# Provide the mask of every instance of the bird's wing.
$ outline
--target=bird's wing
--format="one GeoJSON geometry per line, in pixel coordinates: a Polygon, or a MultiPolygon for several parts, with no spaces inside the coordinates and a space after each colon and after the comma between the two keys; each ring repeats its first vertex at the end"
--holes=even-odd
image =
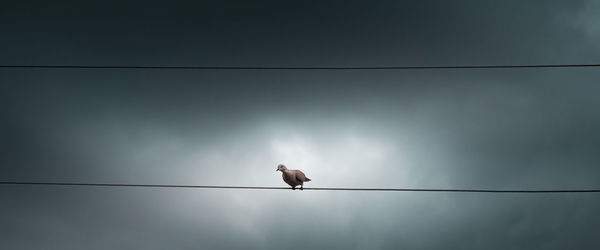
{"type": "Polygon", "coordinates": [[[298,170],[296,170],[296,179],[299,181],[304,182],[308,180],[309,180],[302,171],[298,170]]]}

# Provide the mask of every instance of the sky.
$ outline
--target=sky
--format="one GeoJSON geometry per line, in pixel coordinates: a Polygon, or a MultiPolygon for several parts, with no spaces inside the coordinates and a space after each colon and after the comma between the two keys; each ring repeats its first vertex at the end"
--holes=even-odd
{"type": "MultiPolygon", "coordinates": [[[[281,163],[304,172],[311,180],[305,187],[536,189],[598,189],[600,185],[600,84],[600,70],[591,68],[318,71],[63,69],[1,69],[0,74],[0,181],[14,181],[257,186],[286,186],[275,166],[281,163]]],[[[7,1],[0,10],[0,65],[269,66],[399,66],[600,63],[600,1],[201,1],[187,2],[129,1],[67,2],[7,1]]],[[[81,187],[1,185],[0,190],[0,244],[8,249],[509,249],[598,249],[600,196],[594,193],[564,194],[522,194],[188,189],[158,188],[81,187]]]]}

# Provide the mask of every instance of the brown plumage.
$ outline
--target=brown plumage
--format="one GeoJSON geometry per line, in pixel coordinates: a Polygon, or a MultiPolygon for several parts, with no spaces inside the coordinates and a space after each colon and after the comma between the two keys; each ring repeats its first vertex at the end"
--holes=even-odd
{"type": "Polygon", "coordinates": [[[303,172],[299,170],[288,170],[286,166],[282,164],[279,164],[276,170],[277,171],[281,171],[282,173],[283,180],[292,187],[294,191],[296,186],[301,185],[300,190],[303,190],[303,183],[311,181],[311,179],[307,178],[303,172]]]}

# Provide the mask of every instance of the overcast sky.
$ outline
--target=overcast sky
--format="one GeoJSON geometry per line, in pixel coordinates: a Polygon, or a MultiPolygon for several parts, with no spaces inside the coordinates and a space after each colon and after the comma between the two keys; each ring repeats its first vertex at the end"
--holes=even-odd
{"type": "MultiPolygon", "coordinates": [[[[600,189],[600,70],[595,68],[419,70],[401,71],[234,71],[67,69],[5,69],[0,69],[0,181],[88,182],[149,184],[285,186],[276,164],[303,170],[311,180],[305,187],[469,188],[502,189],[600,189]]],[[[222,1],[189,3],[122,2],[72,3],[13,1],[0,8],[0,65],[21,65],[278,66],[382,66],[600,63],[600,1],[309,1],[237,2],[222,1]]],[[[374,192],[263,190],[217,190],[85,187],[54,187],[2,185],[0,189],[0,245],[9,249],[483,249],[598,249],[600,195],[592,193],[580,194],[378,193],[374,192]]]]}

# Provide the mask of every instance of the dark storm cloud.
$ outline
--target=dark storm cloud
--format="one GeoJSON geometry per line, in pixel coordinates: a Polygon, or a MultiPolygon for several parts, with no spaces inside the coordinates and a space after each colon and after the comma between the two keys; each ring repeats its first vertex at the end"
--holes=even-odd
{"type": "Polygon", "coordinates": [[[579,17],[578,13],[586,10],[584,3],[577,1],[548,1],[540,2],[504,1],[500,3],[489,1],[423,1],[381,2],[339,1],[299,2],[258,2],[246,3],[225,1],[205,2],[174,2],[170,4],[146,2],[142,4],[131,2],[108,3],[104,2],[63,4],[55,3],[31,4],[20,2],[6,4],[2,11],[4,30],[13,34],[3,39],[5,62],[28,64],[32,63],[133,64],[154,64],[235,65],[239,64],[282,65],[313,65],[317,62],[327,65],[435,64],[458,63],[521,63],[579,61],[593,60],[598,54],[598,49],[588,50],[594,44],[586,39],[588,19],[579,17]]]}
{"type": "MultiPolygon", "coordinates": [[[[302,71],[170,71],[1,69],[0,76],[2,131],[0,175],[3,180],[246,185],[282,186],[280,176],[273,173],[277,162],[304,170],[316,186],[470,188],[597,188],[600,184],[599,132],[598,69],[564,69],[330,72],[302,71]]],[[[274,65],[387,65],[569,63],[594,63],[598,61],[597,3],[572,1],[503,1],[339,2],[307,3],[241,2],[163,3],[9,3],[1,10],[3,37],[0,41],[1,64],[274,65]]],[[[340,193],[214,190],[102,189],[47,188],[6,186],[0,190],[4,202],[0,203],[0,243],[13,249],[104,249],[108,248],[257,249],[428,249],[451,248],[519,249],[596,249],[599,198],[593,194],[536,195],[340,193]]]]}

